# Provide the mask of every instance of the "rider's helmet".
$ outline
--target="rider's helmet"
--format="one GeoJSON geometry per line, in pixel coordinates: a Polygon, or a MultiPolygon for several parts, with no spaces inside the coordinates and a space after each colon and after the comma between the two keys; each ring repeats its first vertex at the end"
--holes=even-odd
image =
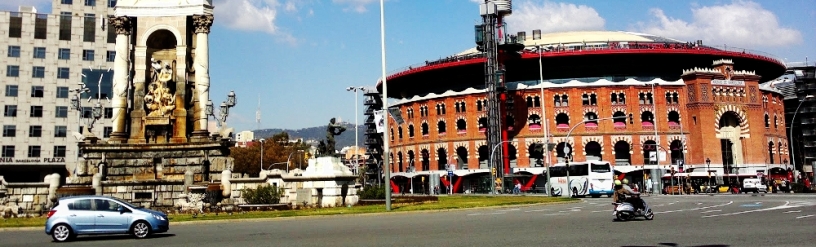
{"type": "Polygon", "coordinates": [[[616,179],[614,182],[615,185],[622,185],[622,182],[621,181],[616,179]]]}
{"type": "Polygon", "coordinates": [[[622,182],[624,184],[629,184],[629,180],[625,178],[624,178],[622,182]]]}

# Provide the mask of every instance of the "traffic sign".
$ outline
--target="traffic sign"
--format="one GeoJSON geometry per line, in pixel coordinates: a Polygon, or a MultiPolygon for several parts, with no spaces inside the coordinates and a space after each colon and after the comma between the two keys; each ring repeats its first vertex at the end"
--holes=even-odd
{"type": "Polygon", "coordinates": [[[453,171],[452,170],[448,170],[448,176],[451,177],[453,176],[453,171]]]}

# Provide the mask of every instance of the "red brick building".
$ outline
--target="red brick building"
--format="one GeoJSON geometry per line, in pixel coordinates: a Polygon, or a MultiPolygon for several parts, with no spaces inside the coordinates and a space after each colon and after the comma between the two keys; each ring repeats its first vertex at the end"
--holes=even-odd
{"type": "MultiPolygon", "coordinates": [[[[539,35],[523,41],[526,47],[520,58],[506,62],[505,82],[508,98],[501,107],[508,133],[508,150],[493,153],[505,157],[513,171],[541,174],[545,162],[544,155],[550,155],[552,163],[565,161],[564,145],[572,148],[572,161],[605,160],[616,165],[616,170],[629,171],[641,168],[668,169],[670,165],[683,160],[686,169],[704,167],[721,172],[755,173],[770,166],[779,166],[788,155],[782,94],[766,82],[781,75],[786,69],[780,60],[744,51],[723,49],[648,35],[622,32],[570,32],[539,35]],[[535,151],[535,144],[546,142],[545,132],[550,133],[549,142],[557,144],[551,152],[535,151]],[[658,162],[650,161],[649,155],[664,154],[665,160],[658,162]]],[[[399,125],[389,118],[392,172],[398,177],[443,173],[447,163],[458,163],[456,176],[487,173],[487,161],[493,149],[486,146],[485,128],[487,124],[486,93],[484,89],[484,58],[472,49],[452,57],[411,67],[388,77],[389,98],[395,99],[405,122],[399,125]]]]}

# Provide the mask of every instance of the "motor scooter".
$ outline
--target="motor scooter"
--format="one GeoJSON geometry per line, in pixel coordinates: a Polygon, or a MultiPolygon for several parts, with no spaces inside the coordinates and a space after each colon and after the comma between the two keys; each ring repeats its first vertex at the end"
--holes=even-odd
{"type": "MultiPolygon", "coordinates": [[[[644,201],[642,201],[643,205],[644,205],[644,209],[639,210],[635,210],[635,207],[630,203],[625,201],[620,203],[612,203],[616,205],[615,212],[616,219],[622,221],[626,221],[631,220],[637,217],[643,217],[647,220],[654,220],[654,214],[648,204],[644,201]]],[[[641,200],[638,195],[633,198],[641,200]]]]}

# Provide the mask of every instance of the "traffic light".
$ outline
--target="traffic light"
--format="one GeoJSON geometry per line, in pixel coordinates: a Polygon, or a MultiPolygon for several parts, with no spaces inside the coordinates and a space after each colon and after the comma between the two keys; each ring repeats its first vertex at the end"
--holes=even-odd
{"type": "Polygon", "coordinates": [[[494,167],[492,168],[491,169],[491,174],[492,176],[496,176],[496,168],[494,167]]]}
{"type": "Polygon", "coordinates": [[[630,112],[628,116],[629,118],[629,124],[633,124],[633,114],[631,113],[630,112]]]}
{"type": "Polygon", "coordinates": [[[671,174],[673,178],[676,172],[674,167],[672,165],[671,170],[671,174]]]}

